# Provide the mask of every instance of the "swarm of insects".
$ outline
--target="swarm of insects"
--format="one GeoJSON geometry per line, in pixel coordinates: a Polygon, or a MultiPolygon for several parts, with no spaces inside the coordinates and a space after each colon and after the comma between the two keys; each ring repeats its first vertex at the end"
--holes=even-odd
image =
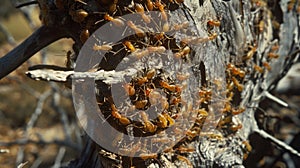
{"type": "MultiPolygon", "coordinates": [[[[119,41],[113,41],[110,39],[104,39],[100,36],[89,34],[93,40],[91,48],[94,54],[104,54],[104,59],[93,67],[95,70],[121,70],[125,68],[136,68],[137,74],[115,86],[98,81],[96,83],[96,93],[97,102],[106,122],[125,135],[129,135],[129,140],[121,136],[118,138],[119,144],[113,143],[113,146],[119,147],[125,161],[126,157],[144,160],[152,159],[159,159],[162,152],[168,153],[172,156],[169,160],[173,161],[178,160],[190,166],[192,165],[186,157],[189,153],[195,152],[194,147],[186,147],[187,143],[195,142],[200,135],[201,130],[206,118],[211,113],[218,113],[210,110],[211,107],[216,105],[210,101],[215,101],[215,96],[223,90],[222,85],[217,92],[212,91],[211,83],[207,82],[211,77],[205,75],[214,69],[207,69],[203,61],[199,70],[192,63],[195,58],[195,50],[198,45],[210,45],[217,38],[218,34],[211,28],[207,33],[204,30],[199,33],[187,19],[184,12],[178,12],[178,16],[171,16],[167,9],[174,10],[182,4],[176,1],[170,2],[156,1],[151,4],[135,3],[125,8],[123,12],[134,13],[138,14],[139,20],[135,20],[129,19],[124,16],[118,16],[118,12],[114,13],[103,13],[103,19],[95,20],[95,24],[103,24],[108,22],[110,28],[131,35],[119,41]],[[153,136],[152,138],[142,139],[136,144],[130,143],[130,136],[139,137],[144,137],[153,136]],[[120,102],[116,102],[113,94],[116,90],[120,93],[125,93],[120,102]],[[145,12],[147,8],[157,11],[156,15],[145,12]],[[127,67],[122,65],[130,62],[138,62],[127,67]],[[194,78],[195,73],[200,73],[202,77],[194,78]],[[129,151],[134,148],[135,152],[129,151]]],[[[208,24],[219,27],[218,20],[208,24]]],[[[212,121],[217,123],[217,119],[211,118],[208,122],[212,121]]],[[[84,42],[83,37],[80,42],[84,42]]],[[[219,103],[219,107],[223,103],[219,103]]],[[[128,164],[127,160],[124,164],[128,164]]],[[[76,23],[79,19],[75,20],[76,23]]]]}
{"type": "MultiPolygon", "coordinates": [[[[158,21],[155,25],[154,29],[161,30],[158,32],[152,32],[142,28],[136,21],[128,20],[122,17],[123,21],[128,24],[128,31],[135,34],[113,44],[109,41],[104,44],[93,44],[93,50],[97,52],[106,52],[104,59],[97,66],[105,69],[110,68],[122,69],[127,68],[137,68],[137,74],[128,80],[116,86],[105,86],[102,82],[97,83],[99,91],[97,98],[99,106],[108,122],[112,124],[116,129],[125,134],[143,137],[151,135],[161,134],[167,129],[171,129],[168,133],[161,137],[155,137],[146,142],[142,142],[143,145],[149,143],[153,149],[160,143],[170,143],[170,134],[176,139],[183,142],[182,137],[191,141],[199,134],[201,127],[208,112],[202,106],[202,101],[206,102],[207,107],[210,100],[209,95],[202,97],[198,94],[199,86],[204,85],[191,78],[194,74],[190,63],[193,59],[193,45],[200,44],[214,40],[210,36],[197,39],[192,43],[186,41],[190,35],[182,33],[186,30],[179,27],[184,27],[188,28],[187,21],[180,24],[177,22],[164,22],[158,21]],[[113,92],[119,88],[121,95],[125,95],[121,103],[114,102],[114,96],[106,93],[113,92]],[[196,120],[196,126],[191,125],[179,126],[188,120],[196,120]],[[133,62],[138,62],[127,67],[122,65],[124,63],[130,63],[133,62]],[[171,27],[168,32],[164,27],[165,23],[171,27]],[[189,132],[198,131],[193,137],[189,132]],[[179,35],[181,35],[182,40],[174,38],[179,35]],[[172,62],[173,65],[169,67],[165,65],[172,62]],[[104,88],[108,88],[106,92],[104,88]],[[129,132],[127,128],[131,128],[129,132]],[[190,131],[184,132],[189,129],[190,131]]],[[[97,37],[94,38],[97,43],[101,43],[97,37]]],[[[205,74],[205,66],[201,71],[205,74]]],[[[159,151],[150,151],[149,154],[153,153],[159,151]]],[[[148,24],[144,21],[140,24],[148,24]]],[[[143,157],[146,153],[140,153],[143,157]]],[[[201,77],[206,80],[205,75],[201,77]]],[[[177,147],[171,151],[176,151],[177,147]]],[[[135,153],[139,154],[140,150],[135,153]]],[[[168,148],[172,147],[170,144],[168,148]]],[[[143,20],[142,14],[141,19],[143,20]]]]}

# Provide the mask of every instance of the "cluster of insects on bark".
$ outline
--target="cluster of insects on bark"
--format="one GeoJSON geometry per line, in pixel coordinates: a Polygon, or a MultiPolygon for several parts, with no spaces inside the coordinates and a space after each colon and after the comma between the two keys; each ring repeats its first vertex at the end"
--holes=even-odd
{"type": "MultiPolygon", "coordinates": [[[[97,96],[97,101],[102,112],[107,121],[120,132],[130,136],[139,137],[154,136],[150,139],[142,140],[137,144],[124,143],[128,145],[118,146],[122,155],[131,157],[131,160],[141,159],[144,160],[157,160],[161,152],[171,153],[175,156],[172,159],[181,161],[192,167],[192,165],[186,157],[188,153],[195,152],[194,148],[185,143],[187,141],[194,141],[196,137],[200,135],[201,127],[208,113],[207,108],[201,107],[201,104],[209,104],[210,99],[209,90],[203,98],[202,89],[198,88],[194,98],[194,102],[190,102],[183,97],[189,86],[186,81],[194,75],[191,72],[179,71],[174,72],[166,71],[165,67],[157,68],[145,67],[138,70],[138,73],[130,79],[119,84],[117,89],[124,93],[125,97],[123,103],[116,103],[110,93],[116,88],[101,82],[96,83],[99,93],[97,96]],[[182,118],[196,121],[186,129],[182,129],[179,123],[183,122],[182,118]],[[173,142],[172,138],[181,142],[177,144],[173,142]],[[148,150],[151,145],[151,151],[148,150]]],[[[145,60],[153,58],[162,59],[173,59],[179,62],[177,66],[185,66],[180,64],[192,62],[194,52],[192,46],[212,41],[218,36],[212,30],[204,37],[193,36],[193,32],[188,32],[191,26],[189,21],[174,22],[169,21],[170,15],[168,9],[181,3],[177,1],[168,2],[158,1],[147,1],[147,3],[136,3],[127,9],[127,11],[138,14],[141,20],[127,20],[121,16],[112,18],[108,18],[109,13],[105,14],[104,21],[111,21],[110,25],[124,30],[125,35],[127,31],[134,34],[115,43],[105,42],[100,42],[93,45],[93,51],[106,52],[103,60],[98,66],[108,71],[114,69],[121,63],[123,59],[129,58],[135,60],[145,60]],[[149,9],[158,10],[157,19],[145,11],[151,11],[149,9]],[[180,39],[177,39],[176,34],[187,34],[191,33],[191,36],[184,36],[180,39]],[[151,23],[155,25],[151,30],[155,29],[155,32],[149,32],[149,28],[145,28],[151,23]]],[[[208,20],[208,26],[216,27],[220,26],[218,21],[214,20],[208,20]]],[[[120,140],[126,141],[120,134],[120,140]]]]}

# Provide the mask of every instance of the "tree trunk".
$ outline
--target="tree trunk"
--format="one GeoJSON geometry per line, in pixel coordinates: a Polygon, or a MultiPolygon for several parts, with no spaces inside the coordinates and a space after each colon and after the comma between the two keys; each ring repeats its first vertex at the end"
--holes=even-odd
{"type": "MultiPolygon", "coordinates": [[[[172,55],[180,57],[179,59],[190,63],[193,72],[192,76],[196,84],[187,88],[195,88],[199,99],[199,109],[195,109],[200,113],[194,116],[195,122],[187,130],[183,130],[183,137],[167,149],[159,153],[142,157],[143,151],[139,148],[130,148],[140,155],[134,157],[131,155],[123,156],[117,153],[106,150],[106,146],[100,146],[86,135],[86,145],[82,152],[81,157],[70,163],[68,167],[215,167],[243,167],[243,161],[251,151],[248,141],[249,135],[255,132],[266,138],[270,139],[283,148],[299,156],[298,152],[288,147],[259,128],[255,116],[255,112],[262,100],[266,98],[272,99],[284,106],[289,106],[282,101],[271,95],[271,91],[299,56],[299,1],[291,1],[285,0],[277,1],[250,0],[252,1],[236,0],[226,1],[218,0],[162,1],[134,1],[135,5],[130,1],[116,1],[112,2],[87,0],[66,2],[60,1],[39,1],[41,12],[41,18],[45,26],[51,29],[58,25],[66,35],[73,38],[75,42],[73,47],[76,55],[68,60],[76,63],[75,72],[71,72],[62,79],[66,80],[80,71],[77,66],[83,64],[82,56],[88,48],[83,45],[87,38],[101,26],[110,21],[112,29],[119,23],[127,24],[126,28],[134,30],[135,35],[121,40],[119,44],[107,41],[101,41],[114,47],[107,49],[113,56],[109,55],[96,66],[97,70],[111,71],[116,69],[118,64],[130,53],[138,55],[138,49],[146,49],[147,54],[161,54],[157,51],[151,53],[153,48],[162,46],[166,49],[172,50],[172,55]],[[137,12],[143,22],[147,22],[144,16],[146,10],[159,12],[157,23],[164,23],[164,17],[170,21],[170,28],[164,28],[165,24],[160,25],[163,33],[174,32],[189,38],[172,41],[172,36],[163,35],[162,39],[154,41],[162,43],[151,43],[152,34],[137,31],[140,30],[146,31],[144,27],[135,27],[126,22],[125,15],[137,12]],[[190,28],[184,27],[185,32],[175,26],[182,26],[188,21],[190,28]],[[129,41],[135,44],[135,51],[124,42],[129,41]],[[145,33],[148,39],[138,35],[145,33]],[[191,37],[192,33],[197,34],[196,38],[191,37]],[[112,15],[114,18],[106,17],[112,15]]],[[[113,103],[109,102],[110,95],[106,95],[105,91],[111,91],[107,85],[114,83],[109,80],[105,83],[96,81],[97,102],[102,105],[98,107],[110,111],[103,122],[112,122],[114,127],[130,134],[129,127],[133,125],[133,135],[140,133],[144,136],[154,133],[164,132],[164,127],[156,120],[149,121],[157,125],[153,133],[144,120],[134,123],[133,118],[121,116],[117,117],[113,115],[113,103]],[[123,119],[129,120],[130,124],[123,124],[123,119]]],[[[173,79],[170,84],[163,85],[160,80],[157,85],[153,79],[154,86],[163,90],[166,94],[175,95],[169,87],[176,84],[173,79]]],[[[32,71],[28,73],[35,78],[48,80],[55,79],[56,72],[46,78],[38,72],[32,71]]],[[[167,111],[166,113],[171,116],[166,127],[172,127],[171,121],[179,122],[174,113],[167,111]]],[[[180,102],[178,115],[183,115],[184,100],[180,102]]],[[[15,64],[10,60],[6,61],[6,55],[0,62],[15,64]]],[[[139,92],[138,87],[134,80],[130,83],[139,92]]],[[[162,76],[154,76],[156,80],[163,78],[162,76]]],[[[97,135],[104,140],[106,135],[97,135]]],[[[12,70],[8,69],[2,76],[6,74],[12,70]]],[[[84,67],[88,70],[96,67],[84,67]]],[[[22,52],[23,55],[33,53],[22,52]]],[[[173,77],[166,77],[167,81],[173,77]]],[[[137,108],[137,101],[133,100],[137,108]]],[[[90,61],[88,56],[85,61],[90,61]]],[[[19,66],[20,61],[14,67],[19,66]]],[[[126,142],[121,138],[120,142],[126,142]]],[[[24,48],[23,44],[19,47],[24,48]]]]}

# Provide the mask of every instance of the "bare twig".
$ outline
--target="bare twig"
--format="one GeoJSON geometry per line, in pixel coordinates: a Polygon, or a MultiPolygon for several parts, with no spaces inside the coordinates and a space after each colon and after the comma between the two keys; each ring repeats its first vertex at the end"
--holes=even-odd
{"type": "Polygon", "coordinates": [[[38,168],[42,162],[42,158],[39,156],[34,162],[31,166],[30,168],[38,168]]]}
{"type": "Polygon", "coordinates": [[[40,114],[42,113],[42,110],[45,100],[51,95],[52,91],[50,90],[48,91],[47,91],[41,95],[38,101],[35,111],[32,115],[31,118],[28,123],[25,131],[25,135],[27,138],[28,130],[29,130],[33,127],[40,114]]]}
{"type": "Polygon", "coordinates": [[[283,106],[284,107],[289,107],[288,103],[287,103],[280,99],[275,96],[274,96],[270,93],[267,91],[264,92],[266,97],[275,102],[283,106]]]}
{"type": "Polygon", "coordinates": [[[36,90],[29,85],[27,84],[29,83],[25,83],[18,78],[13,76],[8,76],[7,78],[9,79],[17,82],[21,88],[29,94],[35,97],[35,98],[39,98],[41,94],[41,93],[36,90]]]}
{"type": "Polygon", "coordinates": [[[271,140],[271,141],[277,145],[277,146],[282,148],[290,153],[295,155],[299,157],[300,157],[300,153],[289,145],[283,142],[269,134],[263,130],[259,129],[255,129],[254,132],[256,132],[261,136],[264,138],[271,140]]]}
{"type": "Polygon", "coordinates": [[[15,40],[13,37],[1,23],[0,25],[0,32],[2,32],[5,36],[5,37],[9,44],[15,46],[16,45],[16,41],[15,40]]]}
{"type": "Polygon", "coordinates": [[[16,165],[18,165],[22,163],[24,158],[25,153],[24,152],[24,146],[19,146],[18,151],[18,153],[16,159],[16,165]]]}
{"type": "Polygon", "coordinates": [[[43,140],[39,139],[41,140],[22,139],[18,139],[18,140],[7,142],[0,142],[0,146],[6,146],[21,145],[32,144],[43,145],[56,144],[56,145],[69,147],[75,150],[80,151],[80,149],[77,144],[74,143],[70,141],[60,140],[47,141],[43,140]]]}
{"type": "Polygon", "coordinates": [[[61,121],[63,125],[64,131],[66,136],[66,140],[70,141],[71,139],[71,134],[69,126],[69,122],[67,117],[66,112],[63,108],[59,106],[60,98],[60,94],[57,92],[55,92],[53,96],[53,100],[52,105],[54,110],[58,112],[60,115],[61,121]]]}
{"type": "Polygon", "coordinates": [[[17,168],[22,168],[27,165],[28,161],[27,161],[23,163],[21,163],[20,166],[19,164],[17,168]]]}
{"type": "Polygon", "coordinates": [[[14,7],[18,8],[21,8],[29,5],[38,4],[38,1],[29,1],[31,2],[27,2],[19,4],[14,7]]]}
{"type": "Polygon", "coordinates": [[[62,147],[60,148],[55,161],[54,166],[53,164],[52,168],[60,168],[61,167],[61,163],[65,154],[66,150],[66,148],[64,147],[62,147]]]}

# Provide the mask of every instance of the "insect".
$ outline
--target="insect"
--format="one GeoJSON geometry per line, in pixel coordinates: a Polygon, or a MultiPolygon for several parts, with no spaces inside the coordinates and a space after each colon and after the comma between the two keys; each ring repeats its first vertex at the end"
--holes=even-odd
{"type": "Polygon", "coordinates": [[[119,132],[118,132],[116,136],[115,134],[115,137],[113,141],[112,140],[112,145],[115,147],[119,146],[118,145],[122,140],[124,136],[124,134],[119,132]]]}
{"type": "Polygon", "coordinates": [[[82,43],[87,42],[85,41],[89,38],[90,34],[88,29],[85,29],[81,31],[80,35],[80,39],[82,43]]]}
{"type": "Polygon", "coordinates": [[[74,21],[80,23],[88,16],[88,12],[86,12],[86,11],[82,9],[79,9],[75,11],[69,11],[69,13],[74,21]]]}
{"type": "Polygon", "coordinates": [[[166,32],[169,31],[170,27],[169,23],[167,22],[163,24],[162,32],[166,32]]]}
{"type": "Polygon", "coordinates": [[[132,56],[138,58],[136,59],[140,59],[144,57],[149,55],[150,53],[148,49],[136,49],[138,50],[134,50],[136,51],[132,53],[132,56]]]}
{"type": "Polygon", "coordinates": [[[148,132],[152,133],[156,131],[157,127],[157,126],[152,123],[148,118],[148,115],[143,111],[141,111],[140,114],[144,123],[143,122],[144,126],[144,130],[147,132],[148,132]]]}
{"type": "Polygon", "coordinates": [[[229,69],[232,74],[237,76],[237,75],[241,77],[242,78],[246,77],[245,76],[245,71],[244,71],[239,68],[238,68],[234,65],[229,63],[228,66],[227,64],[228,71],[229,69]]]}
{"type": "Polygon", "coordinates": [[[150,104],[153,105],[157,104],[158,100],[160,100],[161,96],[161,94],[160,93],[156,91],[151,91],[153,92],[150,92],[148,96],[149,98],[150,104]]]}
{"type": "Polygon", "coordinates": [[[175,85],[175,92],[180,93],[181,93],[184,87],[185,86],[175,85]]]}
{"type": "Polygon", "coordinates": [[[246,110],[243,106],[242,108],[234,109],[232,110],[232,114],[235,115],[237,115],[242,113],[246,110]]]}
{"type": "Polygon", "coordinates": [[[279,48],[279,46],[277,42],[276,44],[271,47],[271,51],[273,51],[273,52],[278,50],[279,48]]]}
{"type": "Polygon", "coordinates": [[[149,80],[153,78],[154,77],[156,73],[155,69],[152,69],[148,71],[146,75],[147,79],[149,79],[149,80]]]}
{"type": "Polygon", "coordinates": [[[227,101],[224,106],[223,110],[221,111],[226,112],[232,111],[231,110],[231,105],[229,101],[227,101]]]}
{"type": "Polygon", "coordinates": [[[123,42],[123,46],[124,44],[126,48],[131,52],[132,52],[136,51],[136,49],[133,44],[129,41],[128,42],[127,40],[123,42]]]}
{"type": "Polygon", "coordinates": [[[184,58],[185,56],[185,55],[189,54],[191,50],[190,51],[190,47],[186,46],[186,48],[185,46],[183,50],[176,53],[174,55],[175,58],[184,58]]]}
{"type": "Polygon", "coordinates": [[[288,3],[287,7],[288,11],[291,11],[294,7],[295,6],[296,0],[290,0],[288,3]]]}
{"type": "Polygon", "coordinates": [[[167,120],[169,124],[169,126],[173,125],[175,122],[175,120],[167,113],[162,113],[162,114],[167,120]]]}
{"type": "Polygon", "coordinates": [[[232,125],[230,128],[231,131],[235,132],[242,128],[242,124],[239,123],[238,125],[232,125]]]}
{"type": "Polygon", "coordinates": [[[173,132],[177,135],[182,135],[184,132],[181,128],[175,127],[173,127],[173,132]]]}
{"type": "Polygon", "coordinates": [[[146,4],[148,11],[152,11],[154,7],[153,2],[151,0],[147,0],[146,4]]]}
{"type": "Polygon", "coordinates": [[[167,143],[171,141],[171,139],[165,137],[162,137],[158,138],[152,138],[151,141],[152,144],[157,143],[163,143],[161,142],[166,143],[167,143]]]}
{"type": "MultiPolygon", "coordinates": [[[[154,90],[151,88],[150,88],[147,86],[143,91],[145,96],[149,97],[150,93],[154,90]]],[[[154,83],[149,84],[155,87],[153,84],[154,83]]]]}
{"type": "Polygon", "coordinates": [[[277,30],[281,29],[280,28],[280,23],[278,21],[274,20],[272,20],[271,24],[272,24],[274,29],[277,30]]]}
{"type": "Polygon", "coordinates": [[[189,22],[187,21],[181,24],[175,25],[173,26],[173,30],[177,31],[182,29],[186,29],[189,25],[189,22]]]}
{"type": "Polygon", "coordinates": [[[137,109],[142,109],[147,105],[148,101],[146,100],[138,100],[140,101],[136,101],[134,104],[137,109]]]}
{"type": "Polygon", "coordinates": [[[107,44],[102,45],[98,45],[94,44],[93,49],[93,50],[98,51],[98,50],[105,51],[111,51],[113,49],[111,45],[107,44]]]}
{"type": "Polygon", "coordinates": [[[199,90],[200,102],[203,103],[208,103],[208,101],[210,101],[212,93],[212,91],[213,90],[204,88],[199,90]]]}
{"type": "Polygon", "coordinates": [[[114,118],[118,119],[121,124],[125,125],[129,125],[131,123],[129,119],[126,117],[120,114],[114,104],[111,105],[112,112],[111,110],[111,114],[114,118]]]}
{"type": "Polygon", "coordinates": [[[203,108],[196,110],[198,114],[199,114],[204,117],[207,117],[208,116],[208,112],[203,108]]]}
{"type": "Polygon", "coordinates": [[[180,151],[178,152],[181,153],[190,153],[195,151],[195,149],[193,148],[186,147],[180,146],[174,150],[180,151]]]}
{"type": "Polygon", "coordinates": [[[127,25],[132,29],[133,29],[138,37],[144,37],[145,35],[144,31],[136,26],[132,21],[127,21],[127,25]]]}
{"type": "Polygon", "coordinates": [[[131,144],[130,146],[123,147],[118,149],[120,150],[118,151],[120,151],[122,155],[126,155],[131,157],[135,156],[133,155],[138,152],[138,150],[139,152],[142,146],[141,142],[139,142],[135,144],[131,144]]]}
{"type": "Polygon", "coordinates": [[[118,18],[114,18],[107,13],[106,13],[103,18],[105,19],[103,20],[110,21],[114,24],[114,25],[118,27],[122,27],[126,25],[125,24],[122,20],[118,18]]]}
{"type": "Polygon", "coordinates": [[[243,158],[244,160],[247,159],[248,155],[248,152],[249,154],[252,150],[252,148],[248,141],[243,141],[242,143],[245,147],[245,152],[243,158]]]}
{"type": "Polygon", "coordinates": [[[158,118],[157,116],[158,122],[158,126],[162,128],[166,128],[168,125],[168,121],[162,114],[158,114],[158,118]]]}
{"type": "Polygon", "coordinates": [[[206,136],[212,139],[221,140],[222,140],[223,136],[221,134],[217,134],[210,132],[202,132],[201,131],[200,136],[206,136]]]}
{"type": "Polygon", "coordinates": [[[226,101],[232,101],[233,95],[234,97],[234,92],[227,90],[228,91],[226,99],[228,100],[226,101]]]}
{"type": "Polygon", "coordinates": [[[252,0],[252,3],[256,4],[258,7],[266,7],[267,6],[266,2],[265,2],[262,0],[252,0]]]}
{"type": "Polygon", "coordinates": [[[161,16],[164,21],[167,21],[168,19],[168,17],[166,13],[164,7],[165,9],[165,5],[163,5],[160,1],[156,1],[155,4],[155,5],[159,10],[161,12],[161,16]]]}
{"type": "Polygon", "coordinates": [[[146,56],[152,53],[162,53],[166,51],[166,48],[163,46],[159,46],[155,47],[150,46],[150,47],[145,48],[147,49],[137,49],[134,53],[133,51],[132,56],[134,56],[138,58],[138,59],[142,59],[141,58],[146,56]]]}
{"type": "Polygon", "coordinates": [[[166,48],[164,46],[150,47],[152,46],[148,47],[147,46],[147,50],[150,52],[148,53],[162,53],[166,51],[166,48]]]}
{"type": "Polygon", "coordinates": [[[235,86],[237,87],[238,91],[242,92],[241,91],[243,90],[244,86],[241,84],[239,82],[235,77],[232,77],[232,80],[235,86]]]}
{"type": "Polygon", "coordinates": [[[200,37],[192,38],[194,37],[187,38],[183,38],[181,41],[182,44],[198,44],[206,42],[213,40],[217,37],[217,34],[215,33],[211,34],[210,36],[206,37],[200,37]]]}
{"type": "Polygon", "coordinates": [[[234,87],[234,83],[231,81],[232,82],[228,82],[227,85],[227,91],[232,91],[234,87]]]}
{"type": "Polygon", "coordinates": [[[208,37],[209,40],[213,40],[219,35],[217,33],[213,33],[208,37]]]}
{"type": "Polygon", "coordinates": [[[154,37],[158,42],[159,40],[161,45],[162,44],[161,41],[162,40],[166,37],[164,32],[159,32],[161,33],[156,33],[154,36],[154,37]]]}
{"type": "Polygon", "coordinates": [[[187,130],[186,132],[186,136],[188,140],[191,140],[195,138],[198,134],[198,132],[194,130],[187,130]]]}
{"type": "Polygon", "coordinates": [[[208,25],[218,27],[221,25],[220,21],[214,20],[209,20],[207,23],[208,25]]]}
{"type": "Polygon", "coordinates": [[[183,156],[179,155],[177,155],[177,159],[181,161],[186,163],[188,166],[193,167],[192,162],[191,164],[190,160],[183,156]]]}
{"type": "Polygon", "coordinates": [[[271,52],[272,53],[268,53],[268,58],[273,59],[275,59],[279,58],[279,55],[271,52]]]}
{"type": "Polygon", "coordinates": [[[188,79],[190,76],[190,74],[188,73],[184,73],[178,72],[177,71],[176,76],[179,81],[183,81],[188,79]]]}
{"type": "Polygon", "coordinates": [[[123,85],[123,87],[128,95],[131,96],[133,96],[135,94],[135,90],[133,86],[130,84],[127,84],[123,85]]]}
{"type": "Polygon", "coordinates": [[[255,64],[254,65],[253,67],[257,72],[262,73],[264,72],[262,68],[259,66],[255,64]]]}
{"type": "Polygon", "coordinates": [[[261,20],[258,25],[258,29],[261,34],[263,32],[265,28],[265,24],[264,20],[261,20]]]}
{"type": "Polygon", "coordinates": [[[248,60],[252,58],[255,53],[257,49],[257,47],[255,46],[249,46],[250,49],[246,55],[246,56],[243,57],[243,60],[248,60]]]}
{"type": "Polygon", "coordinates": [[[167,98],[163,97],[161,97],[160,101],[162,108],[163,110],[164,108],[164,110],[169,108],[169,104],[167,98]]]}
{"type": "Polygon", "coordinates": [[[137,81],[136,81],[139,86],[140,84],[140,86],[147,82],[148,82],[148,78],[146,77],[141,77],[137,78],[137,81]]]}
{"type": "Polygon", "coordinates": [[[150,159],[154,159],[158,157],[157,153],[142,153],[138,156],[142,159],[145,160],[150,159]]]}
{"type": "Polygon", "coordinates": [[[150,16],[146,15],[144,12],[144,8],[141,4],[135,3],[135,8],[136,12],[140,14],[142,18],[146,23],[150,23],[151,21],[151,20],[150,16]]]}
{"type": "Polygon", "coordinates": [[[271,67],[269,63],[267,62],[263,62],[263,66],[269,71],[271,70],[271,67]]]}
{"type": "Polygon", "coordinates": [[[159,82],[161,86],[162,87],[168,90],[168,91],[175,92],[176,90],[176,86],[175,85],[171,85],[164,81],[161,81],[159,82]]]}

